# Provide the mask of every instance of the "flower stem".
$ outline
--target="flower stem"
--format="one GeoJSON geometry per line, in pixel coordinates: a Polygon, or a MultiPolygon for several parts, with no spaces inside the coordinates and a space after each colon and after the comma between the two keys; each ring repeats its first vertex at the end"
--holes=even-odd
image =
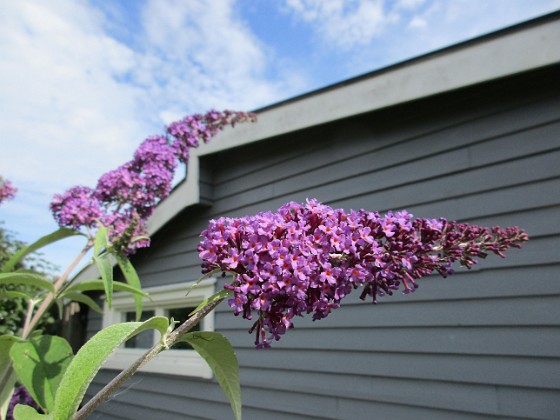
{"type": "Polygon", "coordinates": [[[102,389],[76,413],[73,420],[81,420],[87,418],[95,409],[109,398],[112,394],[144,365],[151,360],[162,351],[170,347],[184,334],[194,327],[198,322],[212,311],[224,299],[219,299],[209,303],[178,327],[165,338],[163,343],[161,342],[155,345],[126,369],[118,375],[102,389]]]}

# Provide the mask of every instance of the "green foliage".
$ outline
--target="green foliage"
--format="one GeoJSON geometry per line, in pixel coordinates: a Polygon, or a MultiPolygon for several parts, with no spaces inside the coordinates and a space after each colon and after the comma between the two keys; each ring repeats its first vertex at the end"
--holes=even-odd
{"type": "Polygon", "coordinates": [[[35,274],[26,272],[15,272],[13,273],[0,273],[0,285],[4,285],[9,284],[16,285],[14,284],[33,286],[39,289],[45,289],[46,291],[54,293],[54,287],[52,282],[48,280],[43,276],[39,274],[35,274]]]}
{"type": "Polygon", "coordinates": [[[0,382],[1,386],[0,391],[0,418],[5,419],[6,414],[11,397],[13,393],[15,384],[17,380],[17,376],[11,367],[11,360],[9,354],[11,348],[19,339],[12,335],[2,335],[0,338],[0,382]]]}
{"type": "MultiPolygon", "coordinates": [[[[69,287],[61,293],[60,297],[64,297],[68,293],[73,292],[96,291],[104,291],[104,281],[97,279],[95,280],[88,280],[82,281],[69,287]]],[[[140,289],[135,288],[127,284],[119,282],[113,282],[113,290],[118,291],[124,291],[146,298],[150,299],[150,295],[140,289]]]]}
{"type": "MultiPolygon", "coordinates": [[[[141,290],[141,285],[140,280],[136,271],[130,261],[123,254],[116,253],[115,257],[120,268],[128,284],[132,287],[137,290],[141,290]]],[[[143,304],[142,300],[142,296],[135,294],[136,321],[139,321],[142,313],[143,304]]]]}
{"type": "Polygon", "coordinates": [[[15,419],[20,420],[54,420],[53,416],[49,414],[40,414],[33,408],[29,406],[21,404],[17,404],[14,410],[14,415],[15,419]]]}
{"type": "Polygon", "coordinates": [[[215,332],[190,332],[181,336],[179,341],[184,341],[190,344],[206,361],[213,371],[224,393],[229,400],[236,419],[241,420],[241,398],[238,361],[234,351],[230,343],[222,334],[215,332]]]}
{"type": "Polygon", "coordinates": [[[154,317],[144,322],[135,322],[114,324],[100,331],[85,344],[76,355],[68,367],[57,392],[53,414],[56,419],[69,419],[75,414],[91,381],[112,352],[125,341],[145,330],[152,329],[158,330],[163,337],[166,333],[169,325],[167,318],[163,317],[154,317]]]}
{"type": "Polygon", "coordinates": [[[94,246],[94,254],[93,259],[98,269],[102,279],[106,296],[106,300],[109,307],[111,308],[112,303],[113,283],[113,265],[110,259],[110,254],[108,251],[109,240],[107,228],[101,225],[95,237],[94,246]]]}
{"type": "Polygon", "coordinates": [[[17,374],[20,381],[28,390],[37,404],[46,412],[51,412],[54,408],[55,395],[61,380],[73,356],[72,350],[69,343],[64,338],[53,336],[40,336],[27,340],[22,340],[14,343],[9,353],[13,363],[13,368],[17,374]]]}
{"type": "MultiPolygon", "coordinates": [[[[0,334],[15,334],[23,325],[27,308],[28,300],[36,297],[41,291],[40,287],[50,289],[52,285],[48,285],[44,282],[50,282],[46,276],[55,269],[53,265],[44,260],[35,252],[38,248],[34,247],[30,249],[21,241],[17,240],[10,231],[0,227],[0,271],[2,278],[0,282],[0,334]],[[18,273],[8,273],[9,267],[18,273]],[[17,274],[13,278],[12,274],[17,274]],[[27,279],[36,279],[30,281],[27,279]]],[[[56,321],[52,314],[48,313],[41,320],[39,328],[52,330],[56,321]]]]}
{"type": "Polygon", "coordinates": [[[81,233],[65,228],[60,228],[60,229],[48,235],[44,236],[29,246],[25,246],[19,247],[15,253],[12,254],[4,264],[1,271],[5,273],[13,270],[25,257],[43,247],[47,245],[70,236],[81,235],[81,233]]]}
{"type": "Polygon", "coordinates": [[[232,290],[230,290],[224,289],[214,294],[206,299],[199,305],[190,313],[187,315],[191,316],[195,314],[208,304],[218,300],[224,299],[229,296],[233,293],[232,290]]]}

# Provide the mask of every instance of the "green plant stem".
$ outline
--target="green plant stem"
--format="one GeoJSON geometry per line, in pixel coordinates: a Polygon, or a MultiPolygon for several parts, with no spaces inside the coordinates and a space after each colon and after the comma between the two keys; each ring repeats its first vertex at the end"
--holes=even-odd
{"type": "Polygon", "coordinates": [[[9,379],[13,371],[13,368],[11,363],[9,363],[5,368],[1,375],[0,376],[0,385],[1,383],[3,388],[4,386],[4,384],[8,383],[8,379],[9,379]]]}
{"type": "Polygon", "coordinates": [[[123,384],[138,371],[138,369],[154,358],[158,354],[162,351],[170,347],[184,334],[190,330],[203,318],[207,315],[221,303],[224,299],[220,299],[209,303],[173,331],[165,338],[164,343],[159,343],[155,345],[126,369],[118,375],[102,389],[86,404],[74,415],[74,420],[81,420],[87,418],[98,406],[104,402],[123,384]]]}
{"type": "Polygon", "coordinates": [[[93,245],[93,240],[89,239],[86,245],[61,276],[57,280],[54,284],[55,294],[50,294],[44,299],[35,313],[31,318],[28,310],[28,312],[21,337],[22,339],[26,339],[37,325],[44,313],[48,310],[54,299],[54,298],[72,272],[91,248],[93,245]]]}

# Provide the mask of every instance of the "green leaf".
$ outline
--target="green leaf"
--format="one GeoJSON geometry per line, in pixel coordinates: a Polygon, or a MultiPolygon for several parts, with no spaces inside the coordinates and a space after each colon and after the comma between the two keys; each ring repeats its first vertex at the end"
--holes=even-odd
{"type": "Polygon", "coordinates": [[[4,292],[0,292],[0,299],[7,299],[22,298],[26,300],[30,300],[32,297],[27,294],[23,292],[15,291],[6,291],[4,292]]]}
{"type": "Polygon", "coordinates": [[[12,374],[2,386],[2,388],[0,391],[0,419],[5,419],[8,411],[12,396],[15,390],[15,384],[18,378],[12,370],[12,374]]]}
{"type": "MultiPolygon", "coordinates": [[[[72,292],[95,291],[100,291],[104,290],[104,284],[102,280],[97,279],[95,280],[88,280],[82,281],[69,287],[62,293],[72,292]]],[[[124,291],[132,293],[149,299],[150,298],[149,294],[143,291],[130,286],[128,284],[119,282],[114,282],[113,287],[114,291],[124,291]]]]}
{"type": "Polygon", "coordinates": [[[65,292],[61,297],[65,299],[70,299],[70,300],[82,303],[88,306],[95,311],[99,313],[103,313],[103,311],[95,301],[89,296],[79,292],[65,292]]]}
{"type": "Polygon", "coordinates": [[[114,324],[100,331],[95,335],[82,347],[68,367],[59,387],[55,400],[55,408],[53,414],[54,419],[71,419],[77,411],[87,389],[96,374],[112,352],[126,340],[147,329],[157,329],[163,337],[169,325],[167,317],[153,317],[144,322],[133,322],[114,324]]]}
{"type": "Polygon", "coordinates": [[[50,414],[41,414],[37,412],[34,408],[26,405],[21,404],[17,404],[14,409],[14,416],[15,420],[53,420],[53,416],[50,414]]]}
{"type": "Polygon", "coordinates": [[[109,241],[109,237],[107,228],[101,224],[100,225],[94,239],[94,256],[96,257],[100,255],[108,246],[109,241]]]}
{"type": "Polygon", "coordinates": [[[214,294],[206,299],[200,304],[190,313],[189,312],[188,316],[191,316],[195,314],[208,304],[217,300],[224,299],[232,294],[233,291],[231,290],[224,289],[214,294]]]}
{"type": "Polygon", "coordinates": [[[64,228],[60,228],[60,229],[56,231],[41,238],[32,244],[28,246],[21,249],[12,256],[6,263],[2,268],[1,272],[5,273],[11,271],[19,261],[23,259],[27,255],[45,246],[70,236],[82,235],[82,233],[72,230],[64,228]]]}
{"type": "Polygon", "coordinates": [[[229,400],[234,414],[237,420],[241,420],[241,397],[239,377],[239,370],[237,358],[233,349],[226,337],[219,333],[215,332],[189,332],[180,337],[178,341],[184,341],[190,344],[206,361],[213,371],[224,393],[229,400]]]}
{"type": "Polygon", "coordinates": [[[70,344],[61,337],[45,335],[17,342],[11,347],[10,356],[13,362],[13,367],[20,380],[30,393],[39,406],[46,412],[50,412],[54,409],[55,395],[62,378],[73,357],[73,353],[70,344]]]}
{"type": "Polygon", "coordinates": [[[13,393],[15,384],[17,380],[17,376],[11,367],[11,360],[9,354],[11,348],[15,343],[19,341],[18,337],[11,335],[2,335],[0,338],[0,383],[2,384],[0,390],[0,419],[5,419],[10,400],[13,393]]]}
{"type": "Polygon", "coordinates": [[[51,292],[54,292],[54,285],[49,281],[42,276],[38,274],[34,274],[23,272],[13,272],[11,273],[0,273],[0,284],[20,284],[31,285],[40,288],[45,289],[51,292]]]}
{"type": "MultiPolygon", "coordinates": [[[[142,290],[141,284],[138,275],[131,262],[123,255],[116,253],[115,257],[120,268],[128,284],[136,289],[142,290]]],[[[135,301],[136,313],[136,321],[139,321],[142,313],[143,302],[141,296],[135,295],[134,297],[135,301]]]]}
{"type": "Polygon", "coordinates": [[[113,268],[112,264],[110,260],[109,254],[105,254],[101,256],[94,256],[94,260],[96,264],[101,275],[102,280],[104,284],[104,288],[106,296],[107,303],[110,309],[112,304],[113,282],[113,268]]]}

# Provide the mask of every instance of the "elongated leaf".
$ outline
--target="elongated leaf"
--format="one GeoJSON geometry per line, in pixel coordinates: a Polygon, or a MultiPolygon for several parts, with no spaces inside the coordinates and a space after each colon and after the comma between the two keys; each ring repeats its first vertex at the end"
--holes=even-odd
{"type": "Polygon", "coordinates": [[[82,235],[81,233],[76,231],[64,228],[60,228],[60,229],[56,231],[41,238],[32,244],[28,246],[21,249],[12,256],[6,263],[2,268],[1,272],[8,272],[12,270],[18,262],[22,260],[25,256],[45,246],[55,242],[71,236],[82,235]]]}
{"type": "Polygon", "coordinates": [[[166,332],[169,324],[166,317],[153,317],[144,322],[134,322],[114,324],[100,331],[94,336],[82,347],[68,367],[57,392],[53,417],[57,419],[71,419],[77,410],[91,381],[112,352],[126,340],[147,329],[157,329],[163,336],[166,332]]]}
{"type": "Polygon", "coordinates": [[[112,304],[113,282],[113,267],[111,262],[109,258],[109,254],[105,254],[101,256],[94,256],[94,260],[96,264],[101,275],[102,280],[104,284],[104,288],[106,296],[107,303],[110,309],[112,304]]]}
{"type": "MultiPolygon", "coordinates": [[[[132,264],[125,256],[117,253],[115,257],[120,268],[128,284],[133,287],[137,289],[142,289],[141,285],[140,280],[137,273],[132,264]]],[[[141,296],[135,295],[134,297],[135,301],[136,313],[136,321],[140,320],[143,304],[141,296]]]]}
{"type": "Polygon", "coordinates": [[[191,316],[195,314],[208,304],[217,300],[223,299],[231,295],[233,291],[231,290],[224,289],[214,294],[206,299],[197,307],[190,313],[189,312],[188,316],[191,316]]]}
{"type": "Polygon", "coordinates": [[[11,369],[11,360],[9,354],[11,348],[20,338],[10,335],[2,335],[0,338],[0,418],[5,419],[11,397],[14,391],[14,387],[17,379],[15,372],[11,369]]]}
{"type": "Polygon", "coordinates": [[[61,337],[44,335],[27,340],[20,340],[11,347],[10,356],[13,362],[13,367],[20,380],[30,393],[39,406],[46,412],[51,412],[54,408],[54,399],[56,391],[65,372],[72,359],[73,355],[71,347],[67,341],[61,337]]]}
{"type": "MultiPolygon", "coordinates": [[[[63,292],[63,294],[71,292],[98,291],[104,290],[104,282],[101,280],[86,280],[71,286],[63,292]]],[[[113,291],[124,291],[132,293],[141,297],[151,299],[149,294],[139,289],[137,289],[125,283],[117,282],[113,282],[113,291]]]]}
{"type": "Polygon", "coordinates": [[[23,272],[22,273],[16,272],[11,273],[0,273],[0,284],[20,284],[31,285],[40,288],[45,289],[51,292],[54,292],[54,285],[49,281],[42,276],[38,274],[34,274],[23,272]]]}
{"type": "Polygon", "coordinates": [[[16,377],[15,372],[11,371],[11,374],[3,384],[2,382],[2,387],[0,390],[0,419],[6,419],[8,410],[10,405],[11,399],[15,390],[15,384],[17,380],[17,375],[16,377]]]}
{"type": "Polygon", "coordinates": [[[20,404],[16,404],[14,411],[14,416],[15,420],[54,420],[52,414],[40,414],[32,407],[26,405],[20,404]]]}
{"type": "Polygon", "coordinates": [[[236,419],[241,420],[241,395],[239,377],[239,370],[237,358],[233,349],[226,337],[219,333],[215,332],[192,332],[182,335],[178,341],[184,341],[190,344],[206,361],[214,373],[224,393],[229,400],[236,419]]]}
{"type": "Polygon", "coordinates": [[[0,299],[7,299],[22,298],[26,300],[28,300],[32,298],[32,297],[27,294],[23,292],[15,291],[7,291],[3,292],[0,292],[0,299]]]}
{"type": "Polygon", "coordinates": [[[99,313],[103,313],[103,311],[95,301],[89,296],[79,292],[68,292],[61,296],[65,299],[70,299],[70,300],[82,303],[88,306],[95,311],[99,313]]]}
{"type": "Polygon", "coordinates": [[[108,231],[106,227],[102,225],[100,225],[94,239],[94,256],[97,257],[108,247],[109,239],[108,231]]]}

